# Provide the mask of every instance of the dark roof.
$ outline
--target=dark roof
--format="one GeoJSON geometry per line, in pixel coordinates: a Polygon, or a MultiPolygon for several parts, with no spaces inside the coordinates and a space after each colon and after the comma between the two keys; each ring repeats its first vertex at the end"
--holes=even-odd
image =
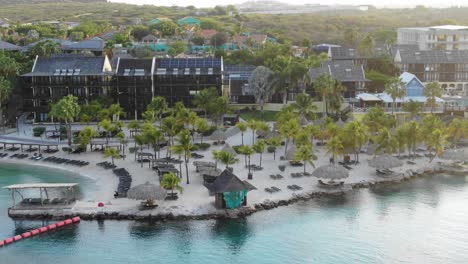
{"type": "Polygon", "coordinates": [[[23,49],[28,50],[29,50],[35,46],[39,43],[40,43],[47,40],[53,41],[59,43],[62,47],[62,49],[69,45],[73,44],[72,42],[67,40],[55,38],[45,38],[40,40],[36,42],[35,42],[23,47],[23,49]]]}
{"type": "Polygon", "coordinates": [[[225,65],[224,68],[223,75],[227,78],[233,80],[248,80],[256,68],[256,66],[252,65],[225,65]]]}
{"type": "Polygon", "coordinates": [[[322,63],[321,67],[313,68],[310,69],[309,72],[310,79],[313,81],[322,75],[331,75],[335,79],[341,82],[353,82],[357,81],[362,82],[369,81],[365,78],[365,74],[362,65],[355,66],[351,60],[341,60],[339,61],[327,61],[322,63]]]}
{"type": "Polygon", "coordinates": [[[182,59],[174,58],[172,59],[157,59],[154,74],[157,75],[212,75],[221,74],[222,64],[222,59],[216,58],[186,58],[182,59]]]}
{"type": "Polygon", "coordinates": [[[152,75],[152,64],[153,60],[151,59],[134,59],[120,58],[116,72],[118,76],[141,76],[143,75],[148,76],[152,75]]]}
{"type": "MultiPolygon", "coordinates": [[[[402,49],[401,48],[396,50],[400,53],[401,63],[416,64],[447,64],[458,63],[463,64],[467,63],[468,59],[468,50],[454,50],[450,51],[440,50],[424,50],[402,49]]],[[[395,50],[395,56],[397,53],[395,50]]]]}
{"type": "Polygon", "coordinates": [[[36,61],[32,72],[22,76],[73,76],[80,75],[78,76],[91,75],[103,75],[108,74],[103,71],[105,65],[106,57],[102,56],[97,57],[93,56],[71,55],[66,56],[60,55],[55,56],[47,57],[39,57],[36,61]]]}
{"type": "Polygon", "coordinates": [[[255,187],[246,181],[241,180],[231,172],[228,170],[224,170],[221,174],[221,175],[217,177],[215,181],[207,187],[211,192],[216,193],[233,192],[244,191],[248,191],[256,189],[255,187]]]}
{"type": "Polygon", "coordinates": [[[103,51],[105,44],[104,40],[100,39],[92,39],[90,40],[86,40],[68,45],[63,48],[65,50],[80,50],[99,51],[103,51]]]}
{"type": "Polygon", "coordinates": [[[0,50],[13,51],[17,51],[22,49],[21,47],[10,43],[6,42],[0,40],[0,50]]]}
{"type": "Polygon", "coordinates": [[[343,47],[331,47],[330,49],[331,55],[331,59],[334,60],[344,60],[361,59],[365,59],[383,56],[388,55],[387,49],[383,47],[377,47],[374,49],[374,53],[372,55],[362,54],[356,49],[349,48],[343,47]]]}

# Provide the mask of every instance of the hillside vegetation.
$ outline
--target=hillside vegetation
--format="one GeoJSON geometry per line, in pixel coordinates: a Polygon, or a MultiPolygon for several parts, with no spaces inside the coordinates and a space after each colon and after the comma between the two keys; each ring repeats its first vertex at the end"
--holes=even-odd
{"type": "Polygon", "coordinates": [[[45,20],[86,21],[91,20],[99,22],[109,22],[115,25],[129,24],[136,18],[140,18],[144,22],[157,17],[165,17],[176,19],[189,15],[196,16],[201,12],[223,24],[227,30],[232,30],[233,24],[240,30],[261,33],[267,33],[281,40],[290,39],[293,43],[300,44],[306,39],[310,40],[313,44],[327,42],[332,43],[345,44],[344,31],[353,27],[362,37],[373,31],[377,34],[376,38],[378,42],[378,32],[395,31],[398,27],[413,26],[424,26],[444,24],[468,24],[467,8],[458,8],[436,9],[420,7],[413,9],[376,9],[372,8],[368,11],[337,11],[312,14],[300,14],[280,15],[258,14],[241,15],[237,14],[232,16],[222,15],[216,15],[216,9],[197,9],[193,7],[170,7],[142,6],[114,3],[74,3],[43,3],[31,5],[22,4],[9,6],[3,6],[0,10],[0,19],[4,18],[21,23],[45,20]]]}

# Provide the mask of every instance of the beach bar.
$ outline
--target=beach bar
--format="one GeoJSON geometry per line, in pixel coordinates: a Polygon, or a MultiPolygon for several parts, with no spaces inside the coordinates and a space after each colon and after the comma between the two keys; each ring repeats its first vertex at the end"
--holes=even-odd
{"type": "Polygon", "coordinates": [[[215,207],[221,209],[234,209],[247,204],[247,193],[252,190],[257,188],[246,181],[242,181],[229,170],[224,170],[216,179],[212,184],[207,185],[208,190],[215,195],[215,207]]]}

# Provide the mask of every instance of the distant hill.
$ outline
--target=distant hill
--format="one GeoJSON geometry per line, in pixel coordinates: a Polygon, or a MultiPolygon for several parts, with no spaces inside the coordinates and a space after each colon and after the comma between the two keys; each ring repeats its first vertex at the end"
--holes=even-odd
{"type": "Polygon", "coordinates": [[[0,0],[0,5],[13,5],[26,4],[45,3],[63,3],[67,2],[69,3],[73,2],[92,3],[105,3],[108,1],[106,0],[0,0]]]}
{"type": "Polygon", "coordinates": [[[241,4],[236,5],[240,13],[247,14],[251,13],[264,14],[288,14],[311,13],[322,12],[326,11],[349,10],[359,10],[364,11],[368,9],[368,6],[348,5],[324,5],[316,4],[294,5],[276,1],[260,0],[258,1],[251,1],[245,2],[241,4]]]}

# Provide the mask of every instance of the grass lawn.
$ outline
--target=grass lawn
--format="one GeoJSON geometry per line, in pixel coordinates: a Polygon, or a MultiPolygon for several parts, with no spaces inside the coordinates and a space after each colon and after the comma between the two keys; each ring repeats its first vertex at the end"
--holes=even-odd
{"type": "MultiPolygon", "coordinates": [[[[243,111],[240,113],[240,117],[246,121],[252,120],[253,119],[257,120],[261,120],[261,111],[243,111]]],[[[264,117],[263,120],[266,121],[276,121],[276,116],[278,112],[274,111],[264,111],[263,116],[264,117]]]]}

